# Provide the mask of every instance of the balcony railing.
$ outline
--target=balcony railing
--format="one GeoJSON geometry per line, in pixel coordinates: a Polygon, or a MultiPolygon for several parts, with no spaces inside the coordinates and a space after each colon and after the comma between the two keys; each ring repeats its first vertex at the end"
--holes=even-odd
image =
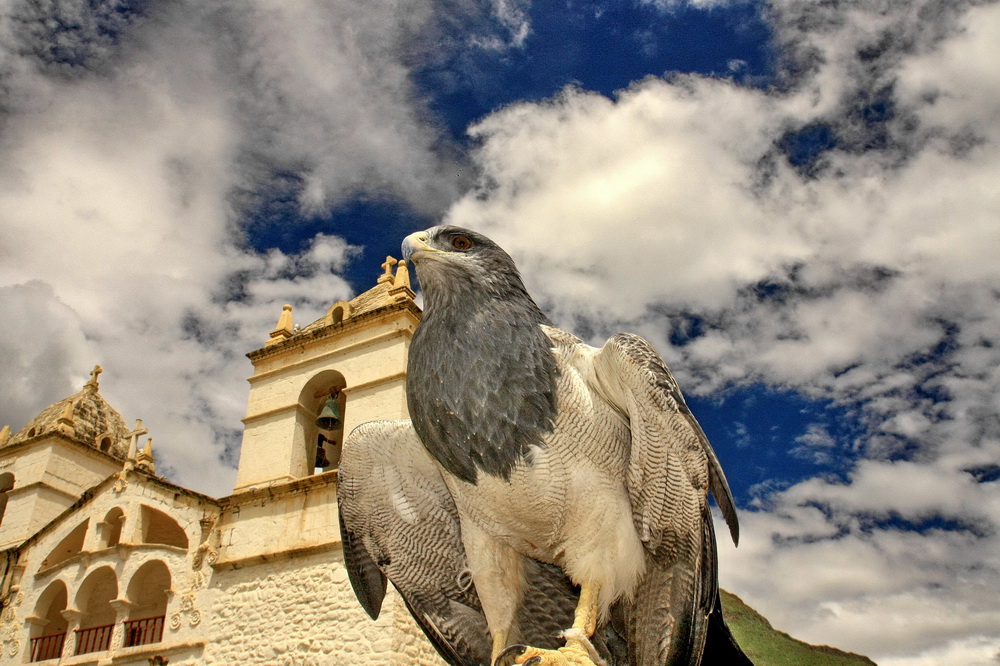
{"type": "Polygon", "coordinates": [[[108,649],[115,624],[87,628],[76,630],[76,646],[75,655],[99,651],[104,651],[108,649]]]}
{"type": "Polygon", "coordinates": [[[160,642],[162,638],[165,616],[158,616],[149,618],[126,621],[124,624],[124,647],[130,647],[160,642]]]}
{"type": "Polygon", "coordinates": [[[31,648],[30,661],[33,662],[54,659],[60,657],[62,652],[66,636],[66,632],[33,638],[31,640],[31,648]]]}

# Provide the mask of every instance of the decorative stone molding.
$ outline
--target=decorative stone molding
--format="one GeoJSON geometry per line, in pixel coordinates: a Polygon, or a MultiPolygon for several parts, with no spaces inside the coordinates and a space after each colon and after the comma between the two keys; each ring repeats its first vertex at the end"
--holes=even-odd
{"type": "Polygon", "coordinates": [[[79,625],[79,622],[83,614],[83,612],[77,609],[68,608],[59,612],[66,619],[69,624],[68,631],[69,631],[79,625]]]}
{"type": "Polygon", "coordinates": [[[12,589],[10,602],[5,606],[0,614],[0,648],[12,657],[16,656],[21,648],[19,639],[20,627],[17,615],[17,609],[24,600],[24,594],[20,590],[15,593],[12,589]]]}
{"type": "Polygon", "coordinates": [[[292,311],[293,309],[291,304],[285,304],[276,327],[270,334],[269,340],[264,344],[269,345],[279,343],[291,337],[294,333],[293,316],[292,311]]]}
{"type": "Polygon", "coordinates": [[[108,602],[118,615],[124,616],[136,605],[127,599],[113,599],[108,602]]]}
{"type": "Polygon", "coordinates": [[[198,626],[201,622],[201,612],[195,605],[196,592],[192,591],[182,595],[180,603],[180,609],[172,614],[169,625],[172,631],[176,631],[180,629],[183,623],[183,617],[187,614],[189,626],[194,627],[198,626]]]}
{"type": "Polygon", "coordinates": [[[215,564],[218,561],[219,553],[217,549],[218,543],[218,536],[214,529],[218,520],[218,516],[205,516],[200,520],[201,534],[200,543],[194,555],[192,562],[192,569],[196,571],[200,570],[206,561],[210,566],[215,564]]]}

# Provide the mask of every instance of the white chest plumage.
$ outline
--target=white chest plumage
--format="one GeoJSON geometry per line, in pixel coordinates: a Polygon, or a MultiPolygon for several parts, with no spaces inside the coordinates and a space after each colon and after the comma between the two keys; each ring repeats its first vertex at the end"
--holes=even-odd
{"type": "Polygon", "coordinates": [[[528,557],[558,565],[576,580],[602,580],[608,600],[628,593],[645,566],[642,546],[633,522],[626,481],[630,442],[629,421],[592,390],[588,382],[586,358],[574,358],[589,348],[562,331],[553,341],[561,372],[557,383],[558,415],[553,432],[545,437],[543,446],[533,446],[527,459],[516,466],[509,480],[482,474],[475,485],[445,477],[465,525],[473,524],[478,528],[472,550],[502,545],[528,557]]]}

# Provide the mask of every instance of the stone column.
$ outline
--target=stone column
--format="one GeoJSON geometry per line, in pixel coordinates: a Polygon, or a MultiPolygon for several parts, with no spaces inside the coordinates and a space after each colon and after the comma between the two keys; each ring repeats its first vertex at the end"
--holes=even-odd
{"type": "Polygon", "coordinates": [[[47,634],[46,628],[50,620],[32,615],[25,618],[24,624],[27,631],[27,641],[26,649],[29,655],[25,661],[31,658],[31,639],[43,636],[47,634]]]}
{"type": "Polygon", "coordinates": [[[73,656],[76,650],[76,640],[77,636],[76,631],[80,627],[80,623],[83,613],[77,609],[66,609],[60,612],[67,621],[66,637],[63,648],[61,659],[67,659],[73,656]]]}
{"type": "Polygon", "coordinates": [[[124,641],[125,637],[124,632],[124,623],[128,618],[129,612],[136,605],[126,599],[114,599],[109,602],[116,612],[115,624],[109,646],[109,652],[112,653],[124,647],[124,641]]]}

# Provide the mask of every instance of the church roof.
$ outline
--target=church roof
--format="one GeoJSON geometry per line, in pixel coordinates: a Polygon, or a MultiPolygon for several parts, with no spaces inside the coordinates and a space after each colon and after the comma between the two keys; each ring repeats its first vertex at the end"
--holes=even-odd
{"type": "Polygon", "coordinates": [[[99,393],[98,375],[102,372],[100,366],[96,366],[89,381],[80,392],[50,405],[7,441],[7,446],[54,434],[60,434],[124,460],[128,454],[129,430],[122,417],[99,393]]]}

